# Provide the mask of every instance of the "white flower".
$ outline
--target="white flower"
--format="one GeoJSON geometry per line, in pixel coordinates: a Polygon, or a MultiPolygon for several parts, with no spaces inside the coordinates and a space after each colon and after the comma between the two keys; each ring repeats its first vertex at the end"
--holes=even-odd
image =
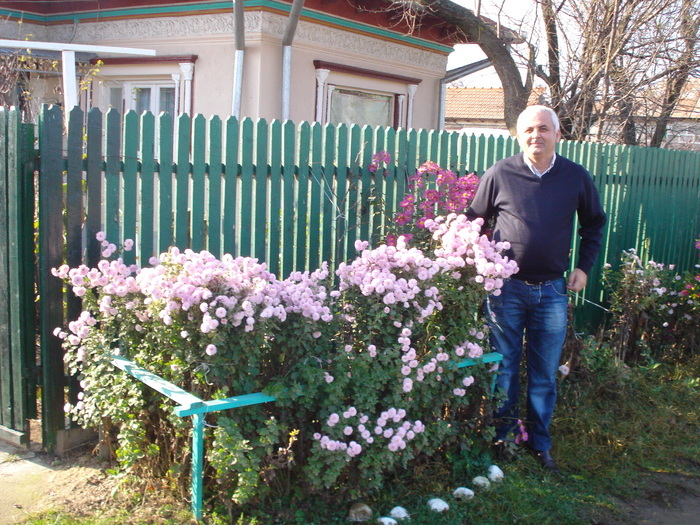
{"type": "Polygon", "coordinates": [[[472,481],[473,485],[478,488],[481,488],[485,489],[490,487],[490,481],[486,477],[480,476],[476,476],[472,481]]]}
{"type": "Polygon", "coordinates": [[[428,506],[432,511],[437,512],[443,512],[449,510],[449,506],[444,500],[437,498],[433,498],[428,501],[428,506]]]}
{"type": "Polygon", "coordinates": [[[488,469],[488,479],[492,482],[498,482],[502,481],[504,477],[504,473],[499,467],[495,465],[491,465],[488,469]]]}
{"type": "Polygon", "coordinates": [[[377,523],[384,525],[397,525],[397,521],[394,519],[390,517],[381,517],[377,519],[377,523]]]}
{"type": "Polygon", "coordinates": [[[390,516],[395,519],[398,520],[410,519],[410,516],[406,509],[402,507],[398,506],[395,506],[390,512],[390,516]]]}
{"type": "Polygon", "coordinates": [[[462,500],[470,500],[474,498],[475,494],[472,490],[465,487],[458,487],[452,494],[455,499],[462,500]]]}
{"type": "Polygon", "coordinates": [[[564,376],[567,376],[570,372],[570,368],[566,365],[561,365],[559,368],[560,373],[564,376]]]}

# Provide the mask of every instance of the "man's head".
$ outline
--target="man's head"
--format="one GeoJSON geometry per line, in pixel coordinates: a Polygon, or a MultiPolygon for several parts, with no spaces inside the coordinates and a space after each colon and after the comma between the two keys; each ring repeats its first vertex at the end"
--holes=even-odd
{"type": "Polygon", "coordinates": [[[534,165],[550,162],[554,153],[556,143],[561,139],[560,125],[556,113],[549,107],[536,105],[527,107],[519,116],[517,122],[517,139],[523,151],[534,165]]]}

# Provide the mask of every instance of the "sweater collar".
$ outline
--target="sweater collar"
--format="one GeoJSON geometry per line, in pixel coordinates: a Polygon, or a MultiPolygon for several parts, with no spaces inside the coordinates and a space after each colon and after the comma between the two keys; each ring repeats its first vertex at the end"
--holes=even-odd
{"type": "Polygon", "coordinates": [[[551,170],[555,163],[558,155],[554,152],[551,163],[547,169],[542,172],[541,173],[523,152],[523,158],[525,163],[534,175],[540,178],[551,170]]]}

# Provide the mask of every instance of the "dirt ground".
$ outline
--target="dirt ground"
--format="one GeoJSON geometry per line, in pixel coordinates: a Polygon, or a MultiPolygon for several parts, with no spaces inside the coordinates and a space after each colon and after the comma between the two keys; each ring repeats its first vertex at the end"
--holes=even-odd
{"type": "MultiPolygon", "coordinates": [[[[109,514],[109,509],[120,505],[111,496],[116,481],[103,472],[108,465],[93,455],[90,450],[84,448],[59,459],[49,457],[41,451],[39,444],[33,444],[28,448],[18,448],[0,441],[0,524],[19,524],[36,512],[52,508],[67,508],[75,515],[90,516],[98,513],[109,514]]],[[[623,517],[602,517],[594,523],[598,525],[632,524],[645,525],[698,525],[700,521],[700,479],[673,474],[657,473],[650,476],[640,484],[639,493],[630,501],[617,500],[615,504],[623,517]]],[[[133,523],[139,523],[137,516],[132,514],[133,523]]],[[[143,522],[154,523],[151,516],[143,522]]],[[[146,517],[149,509],[143,509],[146,517]]]]}

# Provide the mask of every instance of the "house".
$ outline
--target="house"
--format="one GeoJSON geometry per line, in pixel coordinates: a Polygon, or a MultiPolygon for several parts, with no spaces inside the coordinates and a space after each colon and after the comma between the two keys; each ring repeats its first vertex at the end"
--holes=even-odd
{"type": "MultiPolygon", "coordinates": [[[[474,87],[470,88],[460,87],[448,87],[446,95],[445,129],[449,131],[458,131],[469,133],[503,136],[510,136],[504,120],[504,94],[502,88],[492,88],[474,87]]],[[[545,102],[546,89],[542,87],[535,87],[532,91],[527,105],[540,104],[545,102]]]]}
{"type": "MultiPolygon", "coordinates": [[[[44,2],[5,1],[0,4],[0,38],[150,49],[157,51],[155,57],[121,56],[99,53],[79,57],[78,71],[86,82],[81,98],[81,106],[127,110],[180,113],[274,119],[424,128],[439,127],[440,93],[449,53],[455,43],[463,42],[451,26],[426,14],[414,29],[391,4],[378,0],[260,0],[254,1],[129,0],[98,0],[90,1],[44,2]]],[[[42,100],[60,101],[60,64],[57,53],[44,52],[33,68],[24,68],[26,84],[44,97],[34,97],[36,106],[42,100]]]]}

